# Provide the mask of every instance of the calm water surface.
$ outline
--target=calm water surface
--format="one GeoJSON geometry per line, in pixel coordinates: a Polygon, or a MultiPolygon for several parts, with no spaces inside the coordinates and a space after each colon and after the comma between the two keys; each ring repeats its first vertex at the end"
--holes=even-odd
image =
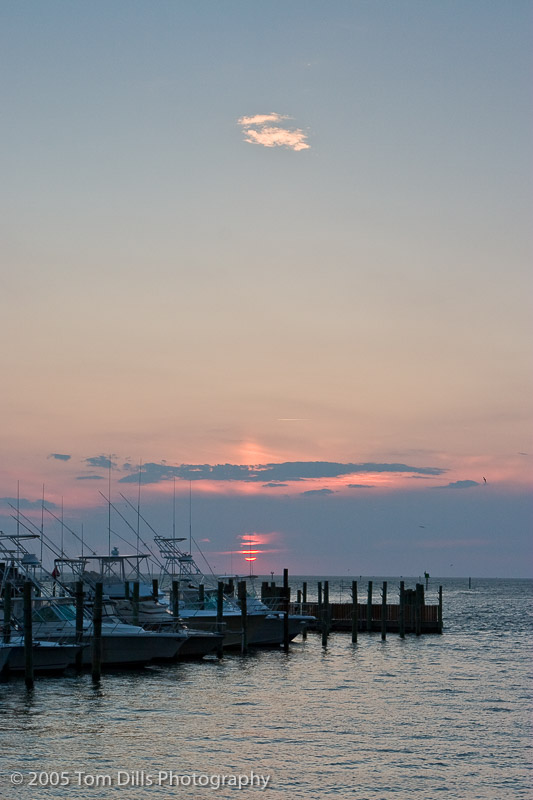
{"type": "MultiPolygon", "coordinates": [[[[0,797],[20,800],[60,798],[142,800],[169,798],[234,798],[238,797],[305,798],[333,797],[378,800],[392,798],[506,800],[531,797],[531,666],[532,580],[473,580],[471,592],[467,580],[443,580],[445,634],[401,639],[391,634],[383,644],[379,634],[361,634],[355,646],[347,634],[333,634],[324,651],[316,634],[292,644],[290,653],[261,650],[247,657],[225,656],[223,660],[155,667],[129,673],[106,674],[96,688],[88,676],[38,679],[31,694],[19,679],[0,684],[0,797]],[[267,789],[216,786],[216,776],[249,776],[251,772],[270,778],[267,789]],[[30,772],[66,772],[67,787],[28,786],[30,772]],[[160,771],[211,782],[209,786],[173,786],[161,775],[162,785],[157,785],[160,771]],[[10,774],[16,770],[23,774],[23,785],[11,785],[10,774]],[[153,786],[139,785],[143,778],[153,778],[153,786]],[[110,785],[85,785],[109,779],[110,785]]],[[[329,580],[332,601],[341,591],[340,578],[329,580]]],[[[388,578],[391,603],[399,579],[388,578]]],[[[436,593],[429,591],[428,602],[436,602],[436,593]]],[[[344,579],[344,600],[349,580],[344,579]]],[[[367,590],[364,578],[359,590],[367,590]]]]}

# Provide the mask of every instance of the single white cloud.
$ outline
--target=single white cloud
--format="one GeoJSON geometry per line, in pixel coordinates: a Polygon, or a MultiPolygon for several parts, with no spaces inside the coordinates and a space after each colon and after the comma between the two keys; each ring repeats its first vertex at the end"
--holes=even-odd
{"type": "Polygon", "coordinates": [[[285,127],[282,123],[291,117],[272,112],[268,114],[260,114],[252,116],[243,116],[237,122],[244,130],[245,141],[250,143],[257,144],[267,147],[284,147],[296,151],[311,149],[307,141],[307,135],[302,129],[285,127]]]}
{"type": "Polygon", "coordinates": [[[258,130],[250,129],[245,129],[245,141],[262,145],[266,147],[286,147],[295,151],[309,149],[310,145],[305,142],[307,135],[300,129],[287,130],[287,129],[275,127],[263,127],[258,130]]]}
{"type": "Polygon", "coordinates": [[[289,117],[272,112],[269,114],[257,115],[248,117],[244,116],[238,120],[238,124],[242,126],[262,126],[269,122],[280,122],[289,117]]]}

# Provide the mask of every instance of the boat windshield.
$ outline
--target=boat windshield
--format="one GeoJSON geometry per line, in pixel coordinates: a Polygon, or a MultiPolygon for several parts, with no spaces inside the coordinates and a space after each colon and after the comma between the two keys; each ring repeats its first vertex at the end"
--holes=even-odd
{"type": "Polygon", "coordinates": [[[74,606],[68,605],[56,605],[43,605],[34,611],[33,616],[33,620],[37,622],[53,622],[69,620],[70,621],[75,620],[76,615],[74,606]]]}

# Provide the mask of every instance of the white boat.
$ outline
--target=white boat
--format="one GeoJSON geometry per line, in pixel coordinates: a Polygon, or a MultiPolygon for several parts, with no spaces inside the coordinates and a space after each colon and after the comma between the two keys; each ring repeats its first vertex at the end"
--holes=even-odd
{"type": "MultiPolygon", "coordinates": [[[[167,605],[160,602],[165,593],[159,593],[157,598],[153,598],[154,584],[146,578],[141,570],[141,563],[149,557],[143,554],[120,555],[116,547],[110,556],[94,556],[75,559],[63,559],[63,563],[68,563],[73,574],[77,579],[82,581],[89,600],[94,596],[96,583],[102,583],[104,596],[112,603],[105,603],[104,620],[109,620],[111,615],[124,624],[140,626],[147,631],[179,635],[183,643],[176,656],[179,660],[186,659],[199,658],[219,650],[224,634],[211,630],[194,630],[185,625],[181,619],[173,616],[167,605]],[[132,601],[135,583],[139,588],[139,600],[132,601]],[[90,570],[86,569],[90,562],[95,562],[95,569],[90,570]]],[[[69,589],[74,592],[74,587],[71,583],[69,589]]]]}
{"type": "MultiPolygon", "coordinates": [[[[102,623],[101,633],[102,649],[102,666],[138,666],[154,660],[174,660],[187,638],[186,633],[180,632],[165,633],[145,630],[139,626],[126,624],[113,617],[108,616],[102,623]]],[[[76,610],[70,598],[34,598],[33,633],[36,638],[72,644],[77,643],[76,626],[76,610]]],[[[91,664],[91,643],[94,629],[92,620],[84,616],[82,637],[83,649],[83,665],[91,664]]],[[[15,600],[13,614],[16,618],[21,612],[21,601],[15,600]]]]}
{"type": "MultiPolygon", "coordinates": [[[[62,672],[75,663],[76,656],[80,649],[79,645],[37,640],[33,640],[32,648],[34,673],[53,673],[62,672]]],[[[14,636],[9,643],[0,643],[0,673],[3,669],[9,673],[23,673],[25,669],[25,648],[22,636],[14,636]]]]}
{"type": "MultiPolygon", "coordinates": [[[[37,595],[32,601],[33,635],[35,639],[59,642],[72,645],[79,644],[76,629],[76,610],[71,597],[58,598],[51,595],[49,587],[40,580],[44,572],[38,558],[26,549],[25,540],[39,538],[32,534],[12,535],[1,534],[0,539],[0,555],[2,567],[0,578],[0,589],[3,596],[8,580],[14,595],[12,599],[12,616],[21,625],[23,618],[22,584],[26,581],[31,582],[37,595]]],[[[169,660],[176,657],[180,648],[187,642],[187,633],[182,631],[168,632],[145,631],[141,626],[128,625],[111,616],[102,623],[102,666],[135,666],[145,664],[153,660],[169,660]]],[[[93,635],[93,622],[85,612],[82,631],[83,665],[91,664],[91,651],[90,642],[93,635]]],[[[55,591],[55,576],[49,574],[50,585],[55,591]]]]}

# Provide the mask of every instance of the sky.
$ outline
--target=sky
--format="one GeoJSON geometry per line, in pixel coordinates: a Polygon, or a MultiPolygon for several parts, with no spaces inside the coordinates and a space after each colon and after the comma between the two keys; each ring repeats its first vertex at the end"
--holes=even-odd
{"type": "MultiPolygon", "coordinates": [[[[2,116],[1,264],[0,527],[6,533],[42,525],[57,542],[60,519],[101,553],[112,543],[124,551],[138,521],[128,499],[159,532],[192,535],[214,570],[248,571],[242,550],[253,542],[258,573],[412,575],[532,576],[532,202],[531,3],[519,0],[512,3],[336,0],[253,3],[237,0],[75,2],[24,0],[0,4],[2,116]],[[115,505],[109,537],[108,496],[115,505]]],[[[79,542],[70,534],[63,546],[75,555],[79,542]]]]}

